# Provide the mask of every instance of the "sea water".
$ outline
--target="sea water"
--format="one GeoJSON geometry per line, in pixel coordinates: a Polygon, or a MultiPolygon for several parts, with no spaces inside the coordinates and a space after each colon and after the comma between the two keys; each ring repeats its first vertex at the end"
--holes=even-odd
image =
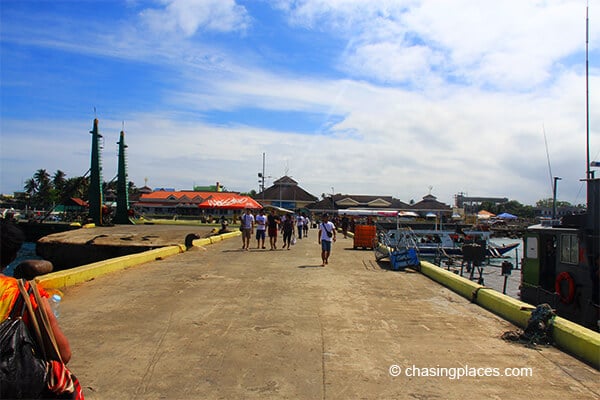
{"type": "Polygon", "coordinates": [[[13,276],[14,268],[22,261],[28,259],[40,259],[42,258],[36,255],[36,244],[32,242],[24,242],[21,248],[17,254],[17,258],[13,262],[7,266],[7,268],[3,271],[4,275],[13,276]]]}
{"type": "MultiPolygon", "coordinates": [[[[501,266],[503,262],[508,262],[512,264],[513,268],[510,275],[506,275],[506,289],[504,293],[509,296],[514,298],[519,299],[519,289],[521,278],[521,263],[523,244],[522,239],[498,238],[491,238],[490,241],[499,246],[520,243],[516,248],[506,253],[503,257],[487,259],[481,267],[475,267],[472,280],[474,282],[479,283],[480,275],[483,280],[483,285],[499,292],[503,294],[504,288],[505,278],[502,274],[502,270],[501,266]]],[[[449,269],[457,274],[461,274],[461,262],[459,261],[451,265],[449,269]]],[[[465,262],[462,266],[462,277],[469,279],[472,273],[467,271],[467,265],[465,262]]],[[[442,262],[442,268],[448,268],[446,264],[442,262]]]]}
{"type": "Polygon", "coordinates": [[[506,245],[520,242],[519,246],[507,253],[501,258],[492,258],[488,266],[487,262],[483,267],[483,276],[485,286],[490,287],[498,292],[502,292],[504,284],[505,278],[501,273],[501,264],[505,261],[510,262],[513,266],[512,274],[507,276],[506,281],[506,294],[511,297],[519,299],[519,288],[521,281],[521,260],[523,253],[523,243],[522,239],[498,238],[491,238],[490,241],[498,245],[506,245]]]}

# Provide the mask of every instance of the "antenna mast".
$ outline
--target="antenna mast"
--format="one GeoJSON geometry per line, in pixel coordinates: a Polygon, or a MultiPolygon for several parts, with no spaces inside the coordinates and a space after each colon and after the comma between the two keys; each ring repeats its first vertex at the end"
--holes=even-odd
{"type": "Polygon", "coordinates": [[[588,54],[589,32],[589,17],[588,10],[590,6],[586,5],[586,157],[586,179],[592,179],[592,174],[590,168],[589,132],[589,74],[589,58],[588,54]]]}

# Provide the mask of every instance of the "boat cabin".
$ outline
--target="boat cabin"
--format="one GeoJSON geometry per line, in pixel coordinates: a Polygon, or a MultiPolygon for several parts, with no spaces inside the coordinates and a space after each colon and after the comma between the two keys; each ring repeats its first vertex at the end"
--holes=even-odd
{"type": "Polygon", "coordinates": [[[525,247],[522,265],[521,300],[534,305],[546,303],[556,310],[558,315],[577,323],[598,331],[600,314],[598,283],[598,270],[600,239],[598,226],[600,225],[600,179],[592,179],[588,184],[588,213],[563,217],[560,222],[554,224],[550,221],[529,227],[523,238],[525,247]]]}

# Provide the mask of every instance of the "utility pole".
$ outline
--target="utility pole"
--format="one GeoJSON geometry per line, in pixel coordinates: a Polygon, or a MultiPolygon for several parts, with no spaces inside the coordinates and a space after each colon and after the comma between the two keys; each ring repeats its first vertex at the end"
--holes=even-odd
{"type": "Polygon", "coordinates": [[[259,188],[262,194],[262,199],[264,204],[265,197],[264,199],[265,183],[265,179],[267,178],[271,178],[271,176],[265,176],[265,154],[263,151],[263,157],[262,170],[263,171],[258,173],[259,182],[259,188]]]}

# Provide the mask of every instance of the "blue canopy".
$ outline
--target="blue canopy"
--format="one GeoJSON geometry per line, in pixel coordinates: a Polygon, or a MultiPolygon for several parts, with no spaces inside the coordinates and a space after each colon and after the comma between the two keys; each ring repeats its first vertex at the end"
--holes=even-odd
{"type": "Polygon", "coordinates": [[[517,219],[517,216],[513,215],[509,213],[504,213],[497,215],[497,218],[504,219],[517,219]]]}

